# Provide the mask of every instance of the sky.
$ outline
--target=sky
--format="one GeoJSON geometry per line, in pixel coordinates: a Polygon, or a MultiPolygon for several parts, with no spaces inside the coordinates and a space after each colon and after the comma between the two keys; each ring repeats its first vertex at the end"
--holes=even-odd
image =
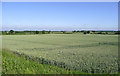
{"type": "Polygon", "coordinates": [[[2,5],[2,30],[6,31],[13,30],[19,31],[28,30],[43,30],[60,31],[64,31],[83,30],[118,30],[118,3],[116,2],[3,2],[2,5]]]}
{"type": "Polygon", "coordinates": [[[120,0],[0,0],[3,2],[119,2],[120,0]]]}

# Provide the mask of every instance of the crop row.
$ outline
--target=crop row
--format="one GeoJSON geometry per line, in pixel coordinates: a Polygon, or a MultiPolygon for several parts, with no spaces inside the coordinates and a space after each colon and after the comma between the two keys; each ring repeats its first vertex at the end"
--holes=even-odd
{"type": "Polygon", "coordinates": [[[65,63],[61,62],[54,61],[56,60],[51,61],[47,59],[36,57],[23,54],[25,53],[20,53],[15,51],[15,52],[12,53],[18,55],[18,57],[24,57],[26,60],[30,60],[35,61],[41,64],[55,65],[56,66],[70,71],[71,70],[70,67],[68,67],[65,63]]]}
{"type": "Polygon", "coordinates": [[[108,68],[106,64],[104,63],[99,63],[97,67],[96,64],[92,63],[90,64],[92,65],[89,65],[85,62],[84,64],[82,63],[79,64],[80,66],[79,65],[80,69],[77,69],[77,68],[73,66],[73,67],[67,65],[66,63],[62,62],[58,62],[54,60],[53,61],[40,57],[41,58],[38,57],[30,56],[23,53],[20,53],[16,51],[14,52],[13,53],[20,57],[23,57],[27,60],[35,61],[39,63],[39,64],[43,64],[54,65],[57,67],[58,67],[68,70],[68,71],[73,70],[79,70],[83,72],[90,73],[113,73],[113,69],[115,70],[115,68],[111,69],[113,68],[108,67],[110,68],[108,71],[108,68]],[[87,69],[85,68],[88,66],[89,66],[87,69]],[[96,68],[93,67],[96,66],[96,68]],[[85,66],[86,66],[86,67],[82,67],[85,66]]]}

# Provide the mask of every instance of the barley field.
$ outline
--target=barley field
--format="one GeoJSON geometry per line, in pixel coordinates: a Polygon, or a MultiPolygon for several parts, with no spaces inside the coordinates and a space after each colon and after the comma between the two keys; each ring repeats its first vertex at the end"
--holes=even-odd
{"type": "Polygon", "coordinates": [[[117,65],[118,59],[118,36],[116,35],[101,35],[91,34],[87,35],[79,34],[43,34],[39,35],[3,35],[2,38],[2,48],[8,49],[14,52],[24,53],[24,54],[35,57],[43,58],[52,62],[56,61],[57,63],[62,62],[66,64],[69,68],[73,70],[78,70],[87,73],[117,73],[118,71],[118,63],[117,65]]]}
{"type": "Polygon", "coordinates": [[[54,65],[42,64],[37,61],[39,60],[33,60],[35,61],[27,59],[26,61],[26,58],[22,55],[21,57],[13,53],[13,52],[6,49],[3,49],[2,54],[2,62],[3,60],[2,65],[2,75],[5,76],[3,75],[14,74],[24,74],[22,75],[27,74],[86,74],[78,70],[77,71],[75,70],[69,70],[66,68],[64,68],[58,67],[54,65]]]}
{"type": "Polygon", "coordinates": [[[2,68],[2,36],[0,34],[0,76],[1,76],[2,68]]]}

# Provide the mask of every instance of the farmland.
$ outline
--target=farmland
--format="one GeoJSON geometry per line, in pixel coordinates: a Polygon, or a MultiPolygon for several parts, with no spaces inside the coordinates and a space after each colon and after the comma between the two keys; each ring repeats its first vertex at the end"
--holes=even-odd
{"type": "Polygon", "coordinates": [[[2,67],[2,75],[7,74],[80,74],[78,73],[85,74],[79,71],[67,70],[67,68],[63,68],[65,69],[58,67],[57,67],[53,65],[41,64],[40,65],[38,61],[27,60],[23,57],[19,57],[15,54],[14,54],[10,51],[6,49],[3,49],[2,54],[2,58],[3,62],[2,67]]]}
{"type": "Polygon", "coordinates": [[[0,48],[0,74],[1,76],[2,66],[2,53],[0,48]]]}
{"type": "Polygon", "coordinates": [[[118,36],[116,35],[103,35],[91,34],[86,35],[80,34],[43,34],[39,35],[3,35],[2,38],[2,48],[8,49],[14,52],[24,53],[24,54],[35,57],[43,58],[52,62],[55,61],[59,63],[62,62],[66,64],[72,70],[77,70],[88,73],[117,73],[118,67],[117,61],[118,55],[118,36]]]}

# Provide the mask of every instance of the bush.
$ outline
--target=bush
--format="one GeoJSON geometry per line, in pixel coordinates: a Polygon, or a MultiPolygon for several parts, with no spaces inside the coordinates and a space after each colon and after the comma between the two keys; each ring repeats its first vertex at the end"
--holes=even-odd
{"type": "Polygon", "coordinates": [[[87,34],[85,31],[84,34],[87,34]]]}
{"type": "Polygon", "coordinates": [[[52,33],[50,32],[52,31],[48,31],[48,34],[52,33]]]}
{"type": "Polygon", "coordinates": [[[74,31],[76,30],[72,31],[74,33],[77,31],[74,31]]]}
{"type": "Polygon", "coordinates": [[[43,29],[42,34],[45,34],[45,30],[44,31],[43,29]]]}
{"type": "Polygon", "coordinates": [[[87,31],[87,34],[90,34],[90,31],[87,31]]]}
{"type": "Polygon", "coordinates": [[[119,30],[118,32],[115,32],[115,34],[120,34],[119,30]]]}
{"type": "Polygon", "coordinates": [[[13,34],[14,32],[14,30],[10,30],[9,33],[13,34]]]}
{"type": "Polygon", "coordinates": [[[65,32],[67,31],[63,31],[63,34],[67,33],[65,32]]]}
{"type": "Polygon", "coordinates": [[[102,32],[98,32],[98,34],[102,34],[102,32]]]}
{"type": "Polygon", "coordinates": [[[39,31],[34,32],[37,34],[39,34],[39,31]]]}

